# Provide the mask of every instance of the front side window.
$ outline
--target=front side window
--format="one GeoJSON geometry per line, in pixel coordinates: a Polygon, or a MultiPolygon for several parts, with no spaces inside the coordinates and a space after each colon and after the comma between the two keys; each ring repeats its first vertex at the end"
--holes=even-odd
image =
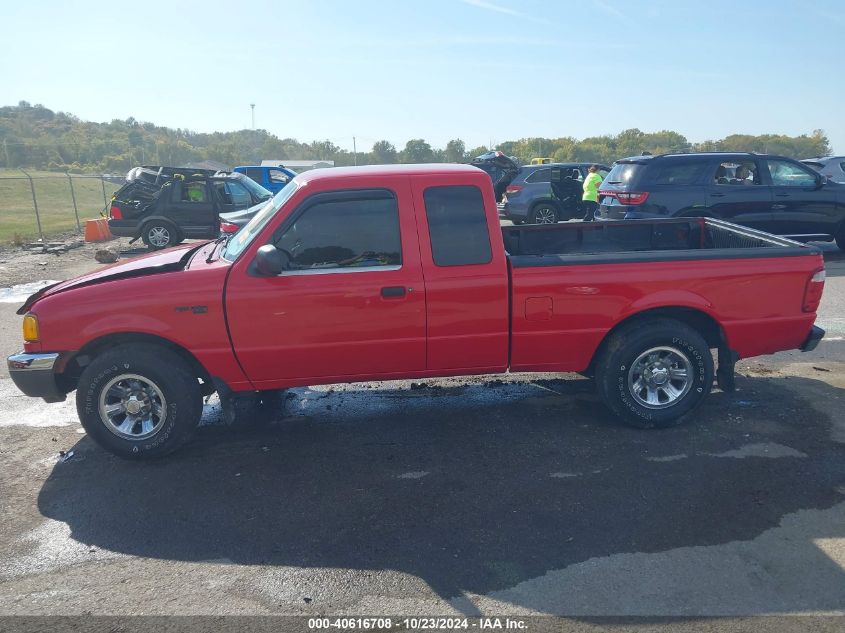
{"type": "Polygon", "coordinates": [[[475,186],[443,186],[427,188],[424,193],[424,201],[434,263],[438,266],[453,266],[489,263],[493,259],[489,236],[486,215],[481,191],[475,186]]]}
{"type": "Polygon", "coordinates": [[[228,205],[250,206],[252,201],[250,194],[244,186],[237,182],[233,181],[217,183],[216,187],[219,194],[224,203],[228,205]]]}
{"type": "Polygon", "coordinates": [[[306,270],[380,267],[401,265],[401,248],[398,207],[395,197],[385,192],[384,196],[319,202],[307,208],[273,244],[288,254],[291,270],[306,270]]]}
{"type": "Polygon", "coordinates": [[[738,185],[745,186],[762,184],[758,167],[754,160],[731,160],[722,162],[718,165],[713,176],[713,183],[717,185],[723,185],[734,186],[738,185]]]}
{"type": "Polygon", "coordinates": [[[813,187],[816,183],[816,175],[796,164],[788,161],[776,160],[768,160],[767,163],[773,186],[813,187]]]}

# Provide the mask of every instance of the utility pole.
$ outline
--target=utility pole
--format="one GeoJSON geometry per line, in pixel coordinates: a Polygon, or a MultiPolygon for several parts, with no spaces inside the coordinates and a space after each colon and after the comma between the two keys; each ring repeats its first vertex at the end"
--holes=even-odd
{"type": "Polygon", "coordinates": [[[353,147],[354,165],[357,166],[357,153],[356,138],[357,137],[353,136],[353,147]]]}
{"type": "Polygon", "coordinates": [[[4,137],[3,143],[6,161],[6,167],[8,168],[12,168],[11,162],[8,149],[7,143],[7,139],[5,138],[4,137]]]}
{"type": "Polygon", "coordinates": [[[252,125],[251,129],[254,130],[255,128],[255,119],[254,115],[255,103],[251,103],[250,105],[251,109],[251,125],[252,125]]]}

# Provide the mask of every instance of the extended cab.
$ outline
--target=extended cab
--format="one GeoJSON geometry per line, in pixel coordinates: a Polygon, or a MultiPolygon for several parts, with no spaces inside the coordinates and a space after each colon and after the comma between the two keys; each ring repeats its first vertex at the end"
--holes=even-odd
{"type": "Polygon", "coordinates": [[[696,407],[711,389],[714,378],[713,348],[719,352],[718,382],[730,390],[735,360],[794,348],[813,349],[824,333],[814,323],[824,281],[823,258],[817,249],[717,220],[694,218],[617,223],[586,223],[500,228],[491,180],[483,171],[464,165],[400,165],[314,171],[297,176],[243,228],[229,239],[170,249],[48,287],[29,298],[23,307],[25,351],[9,358],[10,374],[23,393],[56,402],[75,389],[81,423],[94,440],[119,456],[142,457],[169,453],[188,439],[200,420],[203,396],[217,390],[226,404],[266,397],[288,387],[345,382],[513,372],[580,372],[594,377],[599,394],[610,409],[627,423],[643,428],[672,426],[696,407]]]}

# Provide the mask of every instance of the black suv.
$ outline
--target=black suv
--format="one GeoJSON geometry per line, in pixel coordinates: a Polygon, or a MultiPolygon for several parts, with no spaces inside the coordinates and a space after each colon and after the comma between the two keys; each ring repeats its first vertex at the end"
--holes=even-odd
{"type": "Polygon", "coordinates": [[[803,241],[816,240],[828,241],[835,239],[839,247],[845,251],[845,186],[828,181],[824,176],[795,160],[786,157],[748,153],[690,153],[632,157],[617,161],[601,185],[596,220],[612,220],[690,216],[714,217],[803,241]]]}
{"type": "Polygon", "coordinates": [[[125,185],[115,193],[109,213],[109,227],[113,235],[140,238],[151,250],[175,245],[187,238],[215,238],[220,232],[219,214],[244,209],[270,199],[272,194],[249,178],[239,173],[197,169],[150,166],[136,167],[127,174],[125,185]]]}

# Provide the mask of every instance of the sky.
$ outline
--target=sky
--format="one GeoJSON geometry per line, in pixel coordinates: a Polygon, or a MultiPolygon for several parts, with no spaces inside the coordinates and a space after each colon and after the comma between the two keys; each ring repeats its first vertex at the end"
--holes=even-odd
{"type": "Polygon", "coordinates": [[[845,81],[845,2],[825,0],[520,0],[329,0],[206,2],[8,2],[0,3],[0,106],[24,100],[95,121],[129,118],[203,133],[250,128],[250,103],[255,103],[255,127],[302,141],[329,140],[344,148],[368,151],[374,142],[385,138],[401,149],[409,138],[423,138],[437,148],[458,137],[470,148],[527,137],[595,136],[635,127],[644,131],[675,130],[695,142],[735,133],[796,135],[823,128],[836,151],[845,155],[845,81]]]}

